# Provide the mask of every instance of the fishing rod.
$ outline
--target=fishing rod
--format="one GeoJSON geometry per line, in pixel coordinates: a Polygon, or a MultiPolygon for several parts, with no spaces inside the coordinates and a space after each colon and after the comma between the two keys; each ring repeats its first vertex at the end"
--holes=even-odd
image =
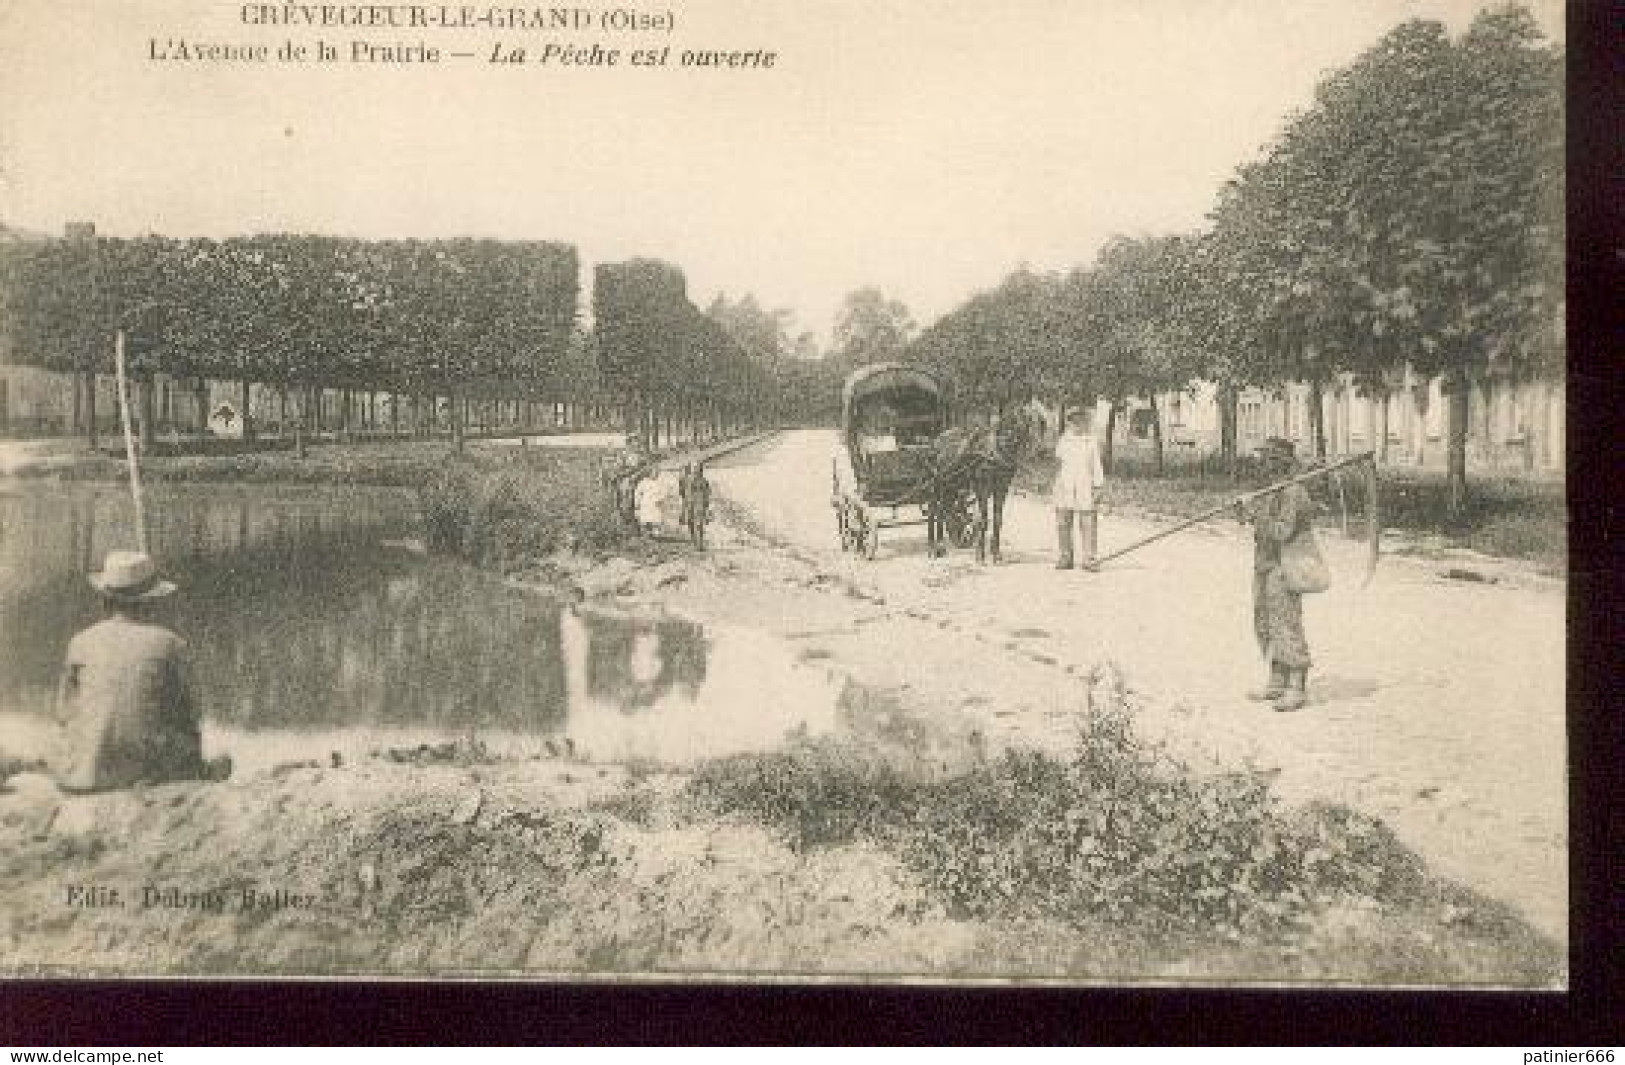
{"type": "MultiPolygon", "coordinates": [[[[1295,476],[1242,495],[1138,540],[1096,559],[1096,566],[1117,558],[1262,497],[1279,492],[1292,485],[1310,481],[1358,464],[1369,463],[1369,471],[1374,474],[1375,457],[1373,452],[1364,452],[1332,463],[1318,466],[1295,476]]],[[[1373,475],[1370,479],[1373,490],[1368,493],[1368,539],[1371,548],[1370,565],[1366,577],[1368,582],[1375,562],[1379,526],[1374,479],[1373,475]]]]}
{"type": "Polygon", "coordinates": [[[135,523],[138,549],[144,554],[149,553],[147,531],[138,456],[138,452],[132,431],[127,382],[125,352],[125,331],[121,328],[116,331],[115,346],[115,369],[120,405],[121,419],[135,513],[135,523]]]}

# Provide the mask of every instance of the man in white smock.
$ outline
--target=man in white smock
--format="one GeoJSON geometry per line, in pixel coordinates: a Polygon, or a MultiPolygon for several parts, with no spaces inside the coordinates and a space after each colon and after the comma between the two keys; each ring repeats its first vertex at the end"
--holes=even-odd
{"type": "Polygon", "coordinates": [[[1077,525],[1081,542],[1081,563],[1085,569],[1094,569],[1097,547],[1097,503],[1100,489],[1104,483],[1104,473],[1097,442],[1090,430],[1090,413],[1086,407],[1068,407],[1064,416],[1064,427],[1058,437],[1055,450],[1058,468],[1052,491],[1052,501],[1055,509],[1058,544],[1057,569],[1070,569],[1074,566],[1073,525],[1077,525]]]}

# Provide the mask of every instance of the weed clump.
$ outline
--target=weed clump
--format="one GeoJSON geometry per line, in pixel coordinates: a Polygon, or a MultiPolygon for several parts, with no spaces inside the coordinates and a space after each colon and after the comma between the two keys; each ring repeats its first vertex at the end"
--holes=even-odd
{"type": "Polygon", "coordinates": [[[429,550],[455,556],[477,565],[508,571],[549,553],[568,543],[587,550],[608,550],[627,536],[607,488],[600,483],[596,467],[574,456],[519,452],[495,456],[470,456],[448,462],[418,489],[429,550]]]}
{"type": "Polygon", "coordinates": [[[1051,918],[1082,926],[1111,922],[1171,931],[1248,935],[1287,931],[1330,903],[1401,904],[1414,897],[1424,883],[1422,864],[1377,820],[1339,806],[1317,805],[1295,811],[1283,809],[1268,775],[1250,770],[1200,774],[1133,732],[1133,699],[1120,691],[1091,703],[1074,749],[1064,757],[1031,750],[1010,750],[951,776],[928,780],[842,741],[808,742],[785,752],[723,759],[702,769],[689,785],[692,798],[710,812],[746,816],[780,828],[798,848],[867,838],[894,850],[953,915],[972,919],[1051,918]]]}

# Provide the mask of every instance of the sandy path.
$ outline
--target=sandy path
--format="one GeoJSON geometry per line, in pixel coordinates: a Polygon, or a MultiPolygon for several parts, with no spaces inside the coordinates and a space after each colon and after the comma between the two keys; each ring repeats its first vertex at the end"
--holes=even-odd
{"type": "MultiPolygon", "coordinates": [[[[1076,676],[1103,659],[1118,662],[1151,705],[1146,728],[1182,746],[1278,768],[1284,795],[1341,800],[1380,815],[1440,870],[1518,907],[1543,932],[1567,942],[1564,596],[1556,583],[1471,584],[1443,578],[1443,564],[1390,558],[1362,591],[1360,546],[1325,536],[1338,586],[1307,602],[1307,624],[1317,663],[1311,679],[1312,708],[1295,715],[1276,715],[1241,696],[1260,671],[1250,631],[1250,547],[1237,526],[1220,524],[1171,538],[1095,573],[1054,571],[1050,512],[1041,500],[1014,498],[1007,512],[1005,565],[978,568],[963,551],[944,562],[925,557],[923,528],[885,530],[878,559],[866,563],[839,552],[829,500],[833,432],[792,432],[714,464],[711,477],[721,497],[740,505],[778,546],[734,534],[735,558],[771,550],[775,564],[855,585],[885,604],[846,598],[831,603],[830,631],[854,631],[847,621],[870,626],[846,651],[896,675],[938,684],[957,671],[965,689],[992,693],[965,706],[988,717],[989,735],[1018,740],[1054,738],[1059,707],[1077,699],[1076,676]],[[948,653],[947,644],[971,639],[980,647],[977,654],[948,653]],[[883,617],[911,625],[875,627],[883,617]]],[[[1158,528],[1150,521],[1107,514],[1101,526],[1103,552],[1158,528]]]]}

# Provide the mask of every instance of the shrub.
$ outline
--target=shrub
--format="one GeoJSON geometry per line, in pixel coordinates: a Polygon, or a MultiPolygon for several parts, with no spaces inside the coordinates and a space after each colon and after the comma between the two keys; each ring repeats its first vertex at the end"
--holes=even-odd
{"type": "Polygon", "coordinates": [[[782,828],[796,849],[849,842],[859,837],[876,835],[887,821],[909,805],[914,796],[902,772],[879,755],[856,744],[837,741],[802,741],[785,752],[734,755],[702,764],[690,782],[689,791],[708,809],[720,815],[742,815],[782,828]]]}
{"type": "Polygon", "coordinates": [[[783,829],[795,846],[817,846],[866,837],[892,847],[954,915],[980,919],[1047,917],[1082,925],[1126,921],[1166,930],[1248,933],[1288,929],[1324,902],[1347,897],[1401,902],[1422,884],[1422,864],[1378,821],[1342,807],[1322,806],[1283,813],[1269,776],[1249,770],[1200,775],[1134,733],[1132,698],[1120,692],[1092,704],[1070,756],[1013,749],[966,772],[934,780],[912,775],[846,742],[808,742],[781,753],[722,759],[699,770],[689,792],[704,809],[752,817],[783,829]]]}
{"type": "Polygon", "coordinates": [[[607,489],[600,484],[592,457],[519,451],[496,456],[465,456],[448,462],[420,487],[419,496],[428,546],[432,551],[455,555],[477,564],[507,570],[558,549],[567,539],[586,550],[605,550],[618,544],[625,534],[607,489]]]}

